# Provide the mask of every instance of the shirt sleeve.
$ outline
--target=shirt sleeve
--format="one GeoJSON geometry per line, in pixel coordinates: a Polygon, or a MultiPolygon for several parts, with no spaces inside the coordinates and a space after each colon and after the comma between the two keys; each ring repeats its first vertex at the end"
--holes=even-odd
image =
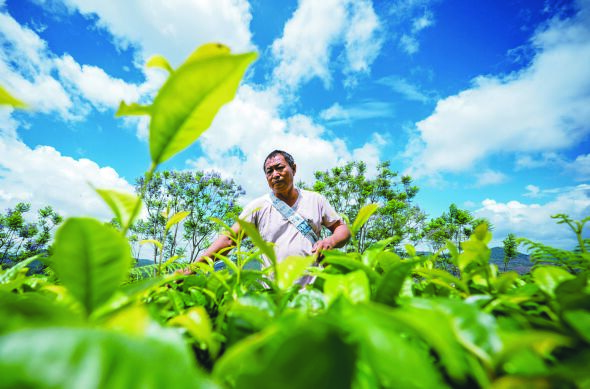
{"type": "Polygon", "coordinates": [[[343,219],[336,211],[323,195],[318,194],[322,212],[322,225],[329,227],[335,223],[339,221],[344,223],[343,219]]]}

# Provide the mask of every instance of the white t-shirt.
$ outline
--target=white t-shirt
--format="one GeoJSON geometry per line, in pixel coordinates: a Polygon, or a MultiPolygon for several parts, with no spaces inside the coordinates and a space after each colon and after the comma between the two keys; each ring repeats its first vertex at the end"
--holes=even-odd
{"type": "MultiPolygon", "coordinates": [[[[306,256],[311,255],[312,243],[286,218],[273,206],[270,196],[267,194],[256,199],[249,203],[241,214],[239,218],[254,224],[265,241],[275,243],[274,247],[278,263],[290,255],[306,256]]],[[[322,226],[330,227],[338,221],[342,221],[341,217],[320,193],[299,189],[299,195],[292,208],[308,222],[319,237],[322,226]]],[[[264,257],[265,266],[271,266],[270,261],[264,257]]]]}

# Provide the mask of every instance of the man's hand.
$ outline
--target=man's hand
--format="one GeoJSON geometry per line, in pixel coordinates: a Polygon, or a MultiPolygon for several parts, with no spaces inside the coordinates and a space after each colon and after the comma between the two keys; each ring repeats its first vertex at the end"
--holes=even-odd
{"type": "Polygon", "coordinates": [[[326,238],[315,243],[312,248],[312,254],[317,254],[317,257],[318,261],[324,258],[322,252],[326,250],[330,250],[334,248],[335,246],[334,240],[332,236],[326,238]]]}

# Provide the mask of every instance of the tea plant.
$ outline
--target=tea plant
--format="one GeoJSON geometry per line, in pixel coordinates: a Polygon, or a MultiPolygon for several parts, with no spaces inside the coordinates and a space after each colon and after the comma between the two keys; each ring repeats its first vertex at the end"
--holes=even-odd
{"type": "MultiPolygon", "coordinates": [[[[559,214],[558,220],[572,228],[580,243],[577,251],[557,250],[526,240],[521,241],[533,249],[537,262],[530,275],[502,272],[489,262],[491,234],[486,223],[480,223],[460,246],[448,240],[434,253],[423,257],[408,243],[402,252],[393,251],[394,235],[364,248],[357,237],[378,209],[376,203],[362,207],[350,225],[354,237],[351,252],[327,251],[320,266],[313,265],[315,258],[290,257],[277,263],[272,245],[264,241],[252,224],[238,221],[255,248],[251,251],[223,220],[216,220],[236,244],[233,253],[215,256],[226,268],[218,271],[212,261],[193,264],[194,276],[173,273],[175,257],[161,255],[146,279],[131,268],[131,250],[126,234],[140,210],[142,197],[108,190],[98,190],[117,218],[120,228],[88,218],[68,218],[56,233],[48,274],[26,276],[27,267],[36,257],[26,259],[12,268],[0,270],[0,387],[78,388],[83,387],[238,387],[439,388],[590,387],[590,297],[588,248],[581,232],[588,218],[578,222],[559,214]],[[296,280],[305,275],[317,277],[314,283],[302,289],[296,280]],[[264,256],[272,263],[268,268],[253,267],[264,256]],[[441,257],[442,250],[450,252],[449,258],[441,257]]],[[[150,114],[150,150],[152,162],[143,182],[149,183],[159,165],[195,140],[206,129],[220,106],[232,97],[248,64],[254,60],[255,54],[231,55],[224,46],[208,45],[199,49],[175,71],[161,56],[148,62],[171,73],[151,106],[121,104],[118,114],[150,114]]],[[[187,215],[180,209],[166,214],[166,231],[187,215]]]]}

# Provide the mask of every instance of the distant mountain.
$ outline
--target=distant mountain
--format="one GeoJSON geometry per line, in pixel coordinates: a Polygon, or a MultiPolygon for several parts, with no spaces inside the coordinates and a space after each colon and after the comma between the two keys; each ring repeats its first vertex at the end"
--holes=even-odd
{"type": "MultiPolygon", "coordinates": [[[[516,257],[510,261],[507,267],[507,271],[515,271],[520,274],[524,274],[529,272],[532,266],[529,255],[521,253],[518,253],[516,257]]],[[[499,270],[503,272],[504,266],[504,249],[501,247],[491,247],[491,253],[490,262],[496,264],[499,270]]]]}

